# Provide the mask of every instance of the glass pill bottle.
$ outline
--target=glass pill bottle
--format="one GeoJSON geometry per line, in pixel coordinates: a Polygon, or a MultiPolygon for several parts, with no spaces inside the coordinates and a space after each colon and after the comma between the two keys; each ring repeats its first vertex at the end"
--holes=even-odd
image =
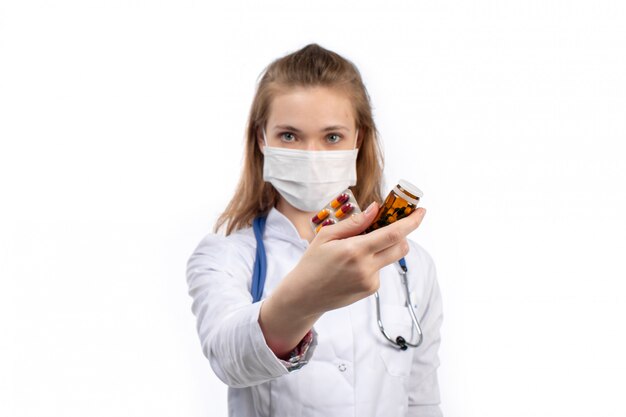
{"type": "Polygon", "coordinates": [[[397,185],[393,188],[387,196],[375,219],[365,232],[368,233],[381,227],[383,227],[409,215],[416,209],[420,199],[423,195],[421,190],[407,181],[403,180],[399,180],[397,185]]]}

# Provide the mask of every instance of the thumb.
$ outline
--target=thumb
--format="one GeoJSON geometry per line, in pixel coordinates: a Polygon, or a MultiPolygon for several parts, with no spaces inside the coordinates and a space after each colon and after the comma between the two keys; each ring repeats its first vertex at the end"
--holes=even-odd
{"type": "Polygon", "coordinates": [[[362,233],[373,221],[378,213],[379,206],[376,202],[372,202],[363,213],[353,214],[350,218],[333,225],[323,227],[318,234],[319,240],[326,241],[348,238],[362,233]]]}

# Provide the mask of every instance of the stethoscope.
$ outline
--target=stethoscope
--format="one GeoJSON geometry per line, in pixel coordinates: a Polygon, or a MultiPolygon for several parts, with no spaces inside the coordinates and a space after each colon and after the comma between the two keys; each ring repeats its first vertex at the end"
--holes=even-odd
{"type": "Polygon", "coordinates": [[[399,266],[399,271],[405,295],[405,303],[412,321],[412,325],[416,329],[418,340],[414,343],[408,342],[403,336],[397,336],[394,340],[385,330],[382,321],[380,309],[380,296],[377,290],[374,295],[376,304],[377,320],[378,326],[381,332],[386,339],[401,350],[407,350],[408,347],[416,347],[420,346],[423,340],[423,336],[420,324],[418,320],[410,300],[410,294],[408,286],[408,281],[407,274],[408,270],[405,259],[401,258],[398,262],[399,266]]]}
{"type": "MultiPolygon", "coordinates": [[[[383,325],[380,308],[380,296],[377,290],[374,295],[376,304],[377,323],[380,330],[384,337],[397,348],[404,351],[411,347],[419,347],[423,340],[423,336],[420,324],[418,320],[410,300],[410,294],[407,275],[408,271],[404,257],[398,261],[400,275],[405,295],[405,303],[412,322],[412,326],[416,329],[417,337],[417,341],[412,343],[407,341],[403,336],[399,335],[395,339],[387,333],[383,325]]],[[[267,269],[267,257],[262,237],[265,227],[266,217],[256,217],[253,222],[253,230],[257,245],[252,280],[251,291],[253,298],[253,303],[260,301],[264,288],[267,269]]]]}

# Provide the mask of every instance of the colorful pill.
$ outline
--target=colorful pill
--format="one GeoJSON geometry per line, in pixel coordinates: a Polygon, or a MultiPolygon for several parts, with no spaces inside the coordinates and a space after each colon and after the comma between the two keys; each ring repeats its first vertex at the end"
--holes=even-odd
{"type": "Polygon", "coordinates": [[[316,227],[316,233],[318,233],[321,228],[325,226],[334,224],[336,223],[335,220],[331,219],[326,219],[326,220],[322,222],[319,226],[316,227]]]}
{"type": "Polygon", "coordinates": [[[335,216],[338,218],[341,218],[352,211],[354,208],[355,207],[351,204],[349,203],[346,203],[339,209],[335,212],[335,216]]]}
{"type": "Polygon", "coordinates": [[[350,196],[346,193],[342,193],[334,200],[330,203],[331,207],[335,209],[340,206],[347,201],[348,201],[349,197],[350,196]]]}
{"type": "Polygon", "coordinates": [[[327,217],[330,213],[331,212],[327,209],[323,209],[315,216],[311,219],[311,220],[313,223],[318,224],[327,217]]]}

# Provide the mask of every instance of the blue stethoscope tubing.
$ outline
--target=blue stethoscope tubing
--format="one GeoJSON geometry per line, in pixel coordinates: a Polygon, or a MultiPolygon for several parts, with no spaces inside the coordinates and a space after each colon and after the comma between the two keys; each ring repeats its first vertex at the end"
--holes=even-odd
{"type": "MultiPolygon", "coordinates": [[[[395,339],[388,334],[384,328],[380,310],[380,296],[377,290],[374,295],[375,297],[377,316],[377,323],[380,330],[384,337],[397,348],[404,351],[409,347],[417,347],[421,345],[423,338],[421,327],[410,300],[410,294],[408,286],[407,269],[405,258],[401,258],[398,262],[400,276],[403,284],[405,295],[405,304],[409,312],[413,326],[416,330],[418,340],[414,343],[408,342],[403,336],[397,336],[395,339]]],[[[256,241],[256,251],[251,288],[251,292],[253,299],[253,303],[260,301],[264,289],[267,271],[267,258],[263,238],[266,221],[266,216],[258,216],[253,221],[253,230],[256,241]]]]}
{"type": "Polygon", "coordinates": [[[265,227],[266,217],[256,217],[253,222],[253,229],[256,241],[256,253],[253,271],[253,275],[251,289],[251,293],[253,297],[253,304],[261,300],[262,295],[265,284],[267,269],[267,258],[263,240],[263,234],[265,227]]]}

